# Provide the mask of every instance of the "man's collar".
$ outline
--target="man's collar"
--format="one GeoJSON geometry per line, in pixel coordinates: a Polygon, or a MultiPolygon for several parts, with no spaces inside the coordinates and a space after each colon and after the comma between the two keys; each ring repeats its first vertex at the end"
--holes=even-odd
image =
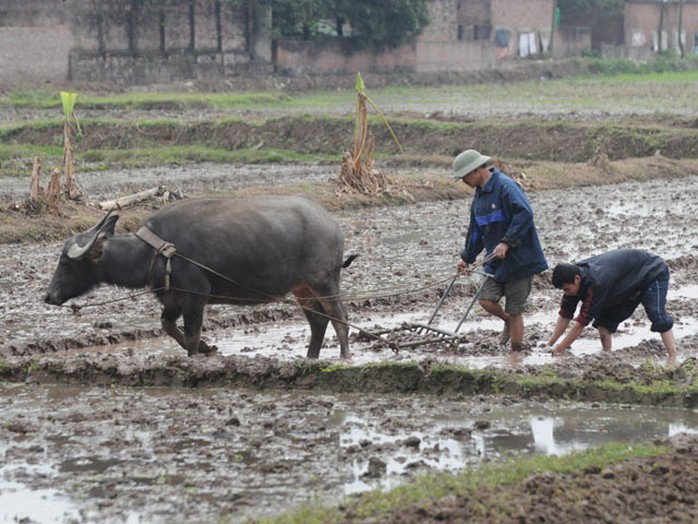
{"type": "Polygon", "coordinates": [[[488,192],[490,192],[493,190],[493,180],[497,174],[497,170],[493,167],[489,169],[490,174],[489,176],[482,186],[478,187],[483,191],[488,192]]]}

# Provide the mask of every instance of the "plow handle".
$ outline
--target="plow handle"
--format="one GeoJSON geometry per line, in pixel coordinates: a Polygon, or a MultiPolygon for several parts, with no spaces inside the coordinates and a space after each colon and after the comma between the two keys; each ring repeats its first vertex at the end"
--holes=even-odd
{"type": "Polygon", "coordinates": [[[449,294],[453,286],[458,278],[461,275],[457,273],[453,278],[446,289],[439,301],[432,315],[427,323],[427,326],[431,324],[436,316],[443,303],[449,294]]]}

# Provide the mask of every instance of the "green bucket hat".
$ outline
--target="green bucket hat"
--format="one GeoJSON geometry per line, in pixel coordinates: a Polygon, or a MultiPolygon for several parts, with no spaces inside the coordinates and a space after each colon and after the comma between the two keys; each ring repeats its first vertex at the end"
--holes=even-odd
{"type": "Polygon", "coordinates": [[[490,161],[491,157],[483,155],[477,151],[472,149],[469,149],[459,154],[453,161],[453,176],[456,181],[474,170],[490,161]]]}

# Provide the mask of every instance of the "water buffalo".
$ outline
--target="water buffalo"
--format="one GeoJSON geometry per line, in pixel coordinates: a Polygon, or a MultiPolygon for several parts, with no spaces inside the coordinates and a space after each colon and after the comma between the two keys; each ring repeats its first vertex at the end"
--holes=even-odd
{"type": "Polygon", "coordinates": [[[104,283],[131,289],[150,287],[164,306],[161,317],[163,330],[192,355],[214,351],[200,338],[205,305],[209,303],[245,305],[265,303],[277,300],[292,292],[301,306],[310,325],[311,335],[307,358],[318,358],[328,322],[332,322],[339,340],[341,358],[349,359],[347,314],[339,299],[340,270],[351,262],[352,256],[343,262],[343,235],[339,226],[320,205],[302,197],[264,197],[241,200],[215,198],[183,200],[169,205],[152,215],[137,233],[114,235],[114,228],[119,216],[108,214],[94,227],[67,240],[44,299],[49,304],[59,305],[104,283]],[[181,315],[184,321],[183,333],[175,323],[181,315]]]}

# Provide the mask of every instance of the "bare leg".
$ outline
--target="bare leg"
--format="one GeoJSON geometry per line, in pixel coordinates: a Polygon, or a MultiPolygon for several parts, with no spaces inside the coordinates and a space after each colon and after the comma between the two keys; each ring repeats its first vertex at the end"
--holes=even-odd
{"type": "Polygon", "coordinates": [[[599,326],[598,331],[600,338],[601,343],[603,351],[611,351],[612,347],[612,333],[606,328],[599,326]]]}
{"type": "Polygon", "coordinates": [[[523,340],[524,334],[524,322],[522,313],[517,315],[509,315],[510,335],[512,344],[516,343],[521,344],[523,340]]]}
{"type": "Polygon", "coordinates": [[[677,355],[677,351],[675,339],[673,332],[673,328],[661,333],[662,341],[668,353],[670,359],[675,359],[677,355]]]}
{"type": "Polygon", "coordinates": [[[504,310],[499,303],[494,302],[489,300],[479,300],[479,304],[484,310],[490,314],[499,318],[505,321],[509,320],[509,316],[504,310]]]}
{"type": "MultiPolygon", "coordinates": [[[[508,328],[509,332],[509,336],[512,346],[512,350],[519,351],[522,349],[522,345],[524,334],[524,322],[522,314],[514,315],[510,315],[504,311],[500,304],[489,300],[480,300],[479,303],[482,308],[488,313],[501,319],[506,323],[505,330],[508,328]]],[[[503,344],[507,343],[503,339],[504,337],[502,337],[503,344]]]]}

